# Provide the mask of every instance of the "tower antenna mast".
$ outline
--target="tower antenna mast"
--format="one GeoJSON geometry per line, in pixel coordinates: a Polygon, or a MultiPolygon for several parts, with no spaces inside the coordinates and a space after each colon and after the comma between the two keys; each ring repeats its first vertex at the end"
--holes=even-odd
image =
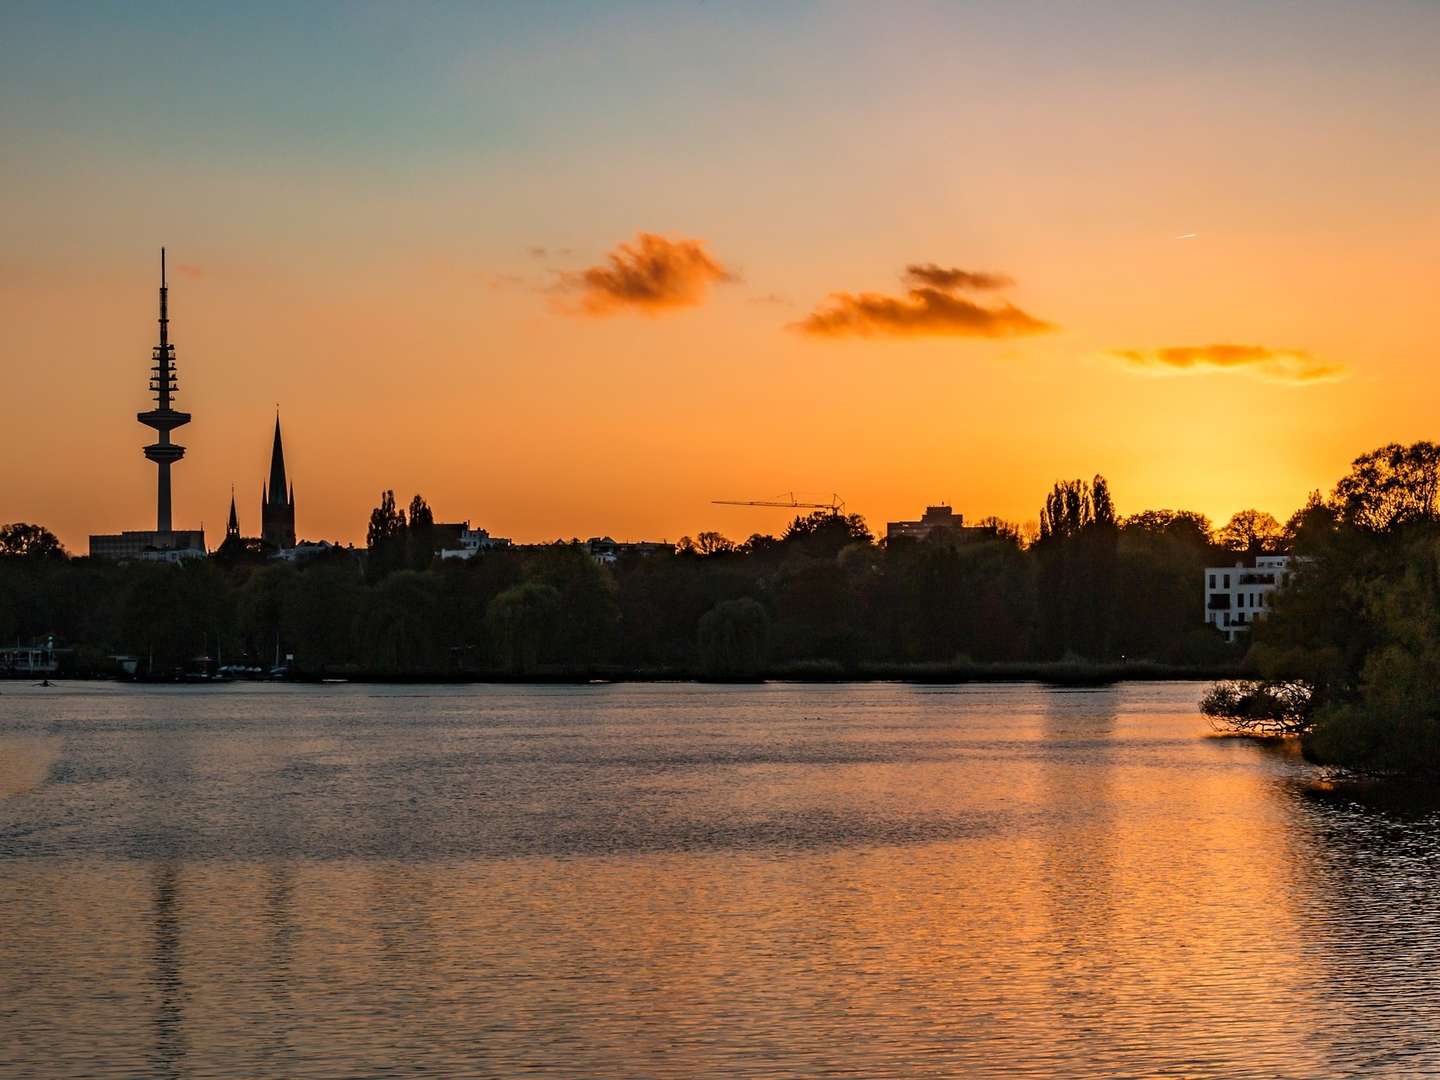
{"type": "Polygon", "coordinates": [[[184,456],[185,448],[171,441],[170,434],[176,428],[188,423],[192,416],[172,408],[172,397],[178,391],[174,347],[168,340],[168,292],[165,249],[161,248],[161,280],[159,292],[159,343],[153,348],[149,389],[155,396],[155,408],[138,414],[136,420],[158,432],[158,440],[144,448],[145,457],[157,464],[157,532],[164,533],[172,532],[172,515],[170,466],[184,456]]]}

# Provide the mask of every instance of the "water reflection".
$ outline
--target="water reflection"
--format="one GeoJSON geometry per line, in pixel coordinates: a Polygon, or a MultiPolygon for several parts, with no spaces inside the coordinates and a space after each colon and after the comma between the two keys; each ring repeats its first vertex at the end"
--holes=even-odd
{"type": "Polygon", "coordinates": [[[290,1036],[297,1011],[293,999],[293,987],[296,981],[293,964],[297,940],[300,933],[294,910],[295,872],[289,860],[280,860],[265,869],[263,892],[264,949],[262,953],[265,1026],[262,1061],[266,1072],[276,1075],[288,1075],[290,1070],[286,1067],[292,1055],[290,1036]]]}
{"type": "Polygon", "coordinates": [[[1111,793],[1115,748],[1112,737],[1117,723],[1118,690],[1107,688],[1081,691],[1051,690],[1042,697],[1042,726],[1044,740],[1042,803],[1046,820],[1039,831],[1045,854],[1039,876],[1046,903],[1048,963],[1042,963],[1054,1008],[1056,1037],[1062,1040],[1084,1031],[1097,1060],[1110,1060],[1108,1016],[1116,1005],[1113,966],[1117,953],[1112,940],[1116,924],[1115,803],[1111,793]]]}
{"type": "Polygon", "coordinates": [[[1440,1070],[1440,832],[1435,817],[1396,817],[1303,794],[1315,773],[1295,758],[1205,736],[1193,686],[1103,689],[861,687],[469,688],[394,699],[379,691],[153,694],[33,701],[19,734],[55,724],[65,741],[42,781],[0,805],[0,1074],[73,1076],[530,1075],[543,1077],[1007,1076],[1432,1074],[1440,1070]]]}
{"type": "Polygon", "coordinates": [[[158,862],[152,870],[153,910],[153,931],[150,954],[153,970],[150,983],[155,999],[153,1023],[154,1039],[148,1074],[159,1077],[174,1078],[183,1075],[182,1068],[187,1051],[187,1032],[185,1026],[185,1006],[186,992],[181,970],[181,920],[179,910],[179,871],[171,861],[158,862]]]}

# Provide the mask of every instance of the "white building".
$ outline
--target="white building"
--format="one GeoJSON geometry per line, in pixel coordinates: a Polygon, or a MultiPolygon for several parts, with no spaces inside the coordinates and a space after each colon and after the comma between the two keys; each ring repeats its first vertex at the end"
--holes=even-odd
{"type": "Polygon", "coordinates": [[[1235,641],[1238,634],[1245,633],[1256,620],[1265,614],[1270,605],[1270,595],[1287,582],[1294,569],[1292,556],[1261,555],[1255,557],[1253,567],[1241,562],[1225,567],[1210,567],[1205,569],[1205,620],[1224,633],[1228,641],[1235,641]]]}
{"type": "Polygon", "coordinates": [[[459,525],[457,531],[457,541],[440,549],[439,553],[440,559],[470,559],[483,550],[499,547],[509,547],[511,543],[510,539],[491,537],[487,530],[480,528],[471,528],[468,520],[459,525]]]}

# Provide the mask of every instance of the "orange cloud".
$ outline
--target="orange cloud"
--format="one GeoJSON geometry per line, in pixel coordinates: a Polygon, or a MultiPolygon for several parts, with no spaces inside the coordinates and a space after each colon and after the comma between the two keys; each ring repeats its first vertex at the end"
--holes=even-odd
{"type": "Polygon", "coordinates": [[[633,243],[622,243],[608,255],[605,264],[561,275],[561,290],[579,293],[581,311],[594,315],[608,315],[625,309],[654,314],[667,309],[695,306],[703,302],[711,283],[732,281],[735,277],[707,252],[702,240],[670,239],[641,231],[633,243]]]}
{"type": "Polygon", "coordinates": [[[1258,345],[1212,344],[1203,346],[1170,347],[1151,350],[1112,350],[1112,354],[1139,368],[1196,373],[1208,371],[1242,371],[1277,382],[1307,383],[1337,378],[1345,372],[1345,365],[1315,357],[1305,350],[1272,348],[1258,345]]]}
{"type": "Polygon", "coordinates": [[[988,306],[959,295],[963,291],[993,290],[1013,284],[1012,279],[1002,275],[946,268],[931,263],[908,265],[904,279],[914,286],[902,298],[875,293],[832,293],[824,304],[791,328],[815,336],[907,337],[936,336],[995,338],[1026,336],[1050,332],[1056,328],[1007,302],[988,306]]]}

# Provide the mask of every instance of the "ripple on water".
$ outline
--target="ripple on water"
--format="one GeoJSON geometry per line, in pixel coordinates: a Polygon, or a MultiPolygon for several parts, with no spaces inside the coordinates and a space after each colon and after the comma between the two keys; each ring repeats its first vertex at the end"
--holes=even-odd
{"type": "Polygon", "coordinates": [[[1137,686],[1078,693],[1032,687],[779,686],[380,689],[255,687],[213,692],[138,689],[8,696],[0,744],[0,1075],[237,1077],[394,1075],[590,1077],[1315,1076],[1440,1074],[1440,817],[1309,792],[1317,775],[1294,757],[1206,736],[1194,686],[1137,686]]]}

